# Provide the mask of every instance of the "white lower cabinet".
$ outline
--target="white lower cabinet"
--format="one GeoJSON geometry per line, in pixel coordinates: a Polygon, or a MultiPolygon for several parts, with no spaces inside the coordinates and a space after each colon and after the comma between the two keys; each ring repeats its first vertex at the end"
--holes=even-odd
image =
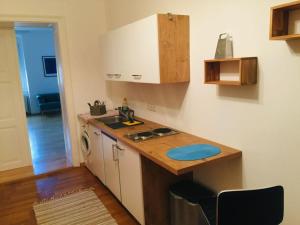
{"type": "Polygon", "coordinates": [[[136,219],[139,223],[143,225],[145,224],[144,217],[144,211],[143,192],[142,179],[141,162],[139,153],[129,147],[116,139],[107,134],[102,131],[102,142],[104,155],[105,177],[106,185],[110,190],[122,203],[127,209],[136,219]]]}
{"type": "Polygon", "coordinates": [[[91,155],[87,158],[89,166],[89,168],[95,176],[97,176],[101,181],[101,182],[105,184],[105,180],[104,161],[103,153],[102,140],[101,131],[97,128],[93,126],[89,126],[89,130],[91,149],[91,155]]]}
{"type": "Polygon", "coordinates": [[[128,210],[137,220],[140,224],[145,225],[144,216],[143,189],[142,184],[141,162],[139,153],[129,147],[118,141],[118,155],[119,159],[120,179],[121,189],[122,203],[128,210]]]}
{"type": "Polygon", "coordinates": [[[115,196],[121,201],[120,181],[119,168],[118,156],[118,152],[116,148],[117,140],[114,138],[102,132],[102,140],[104,155],[104,163],[105,171],[106,185],[115,196]]]}

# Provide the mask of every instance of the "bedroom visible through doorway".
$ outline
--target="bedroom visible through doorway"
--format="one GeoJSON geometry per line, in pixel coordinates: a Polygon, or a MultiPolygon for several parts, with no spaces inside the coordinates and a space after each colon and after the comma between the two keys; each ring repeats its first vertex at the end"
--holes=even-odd
{"type": "Polygon", "coordinates": [[[19,68],[27,120],[27,126],[34,172],[36,174],[40,174],[59,169],[64,168],[68,166],[65,147],[63,124],[60,97],[57,74],[54,29],[51,27],[15,27],[17,41],[17,45],[19,60],[19,68]]]}

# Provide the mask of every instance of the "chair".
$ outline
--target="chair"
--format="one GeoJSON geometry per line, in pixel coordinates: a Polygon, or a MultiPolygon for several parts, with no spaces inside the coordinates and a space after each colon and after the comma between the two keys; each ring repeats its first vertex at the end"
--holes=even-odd
{"type": "Polygon", "coordinates": [[[278,225],[283,221],[284,201],[284,191],[282,186],[276,186],[267,188],[251,190],[237,190],[223,191],[217,194],[202,185],[189,181],[182,181],[175,184],[170,187],[170,207],[171,225],[278,225]]]}
{"type": "Polygon", "coordinates": [[[284,191],[282,186],[274,186],[274,187],[252,190],[241,190],[223,191],[218,194],[216,202],[216,218],[212,217],[210,206],[206,207],[200,203],[202,207],[204,212],[207,216],[210,225],[274,225],[278,225],[282,222],[283,218],[284,206],[284,191]]]}

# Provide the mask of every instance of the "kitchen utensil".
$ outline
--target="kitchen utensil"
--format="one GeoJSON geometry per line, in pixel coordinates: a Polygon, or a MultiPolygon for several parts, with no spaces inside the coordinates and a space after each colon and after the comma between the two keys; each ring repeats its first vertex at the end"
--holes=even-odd
{"type": "Polygon", "coordinates": [[[219,35],[218,44],[217,42],[217,47],[216,51],[215,56],[216,59],[221,58],[232,58],[233,56],[233,48],[232,37],[227,33],[223,33],[219,35]]]}

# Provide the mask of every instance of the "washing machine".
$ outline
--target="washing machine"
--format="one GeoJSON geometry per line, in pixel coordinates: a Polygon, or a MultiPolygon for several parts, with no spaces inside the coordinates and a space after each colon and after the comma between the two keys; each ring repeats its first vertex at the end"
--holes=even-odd
{"type": "Polygon", "coordinates": [[[81,145],[81,150],[84,160],[86,166],[90,171],[91,173],[97,177],[105,184],[105,179],[104,166],[103,155],[100,150],[98,146],[102,146],[102,141],[101,134],[98,129],[92,126],[87,123],[81,122],[81,135],[80,139],[81,145]]]}
{"type": "Polygon", "coordinates": [[[89,125],[87,123],[83,122],[81,122],[80,125],[80,140],[82,156],[83,156],[84,160],[85,163],[88,168],[90,167],[89,164],[89,157],[91,154],[91,142],[90,138],[89,125]]]}

